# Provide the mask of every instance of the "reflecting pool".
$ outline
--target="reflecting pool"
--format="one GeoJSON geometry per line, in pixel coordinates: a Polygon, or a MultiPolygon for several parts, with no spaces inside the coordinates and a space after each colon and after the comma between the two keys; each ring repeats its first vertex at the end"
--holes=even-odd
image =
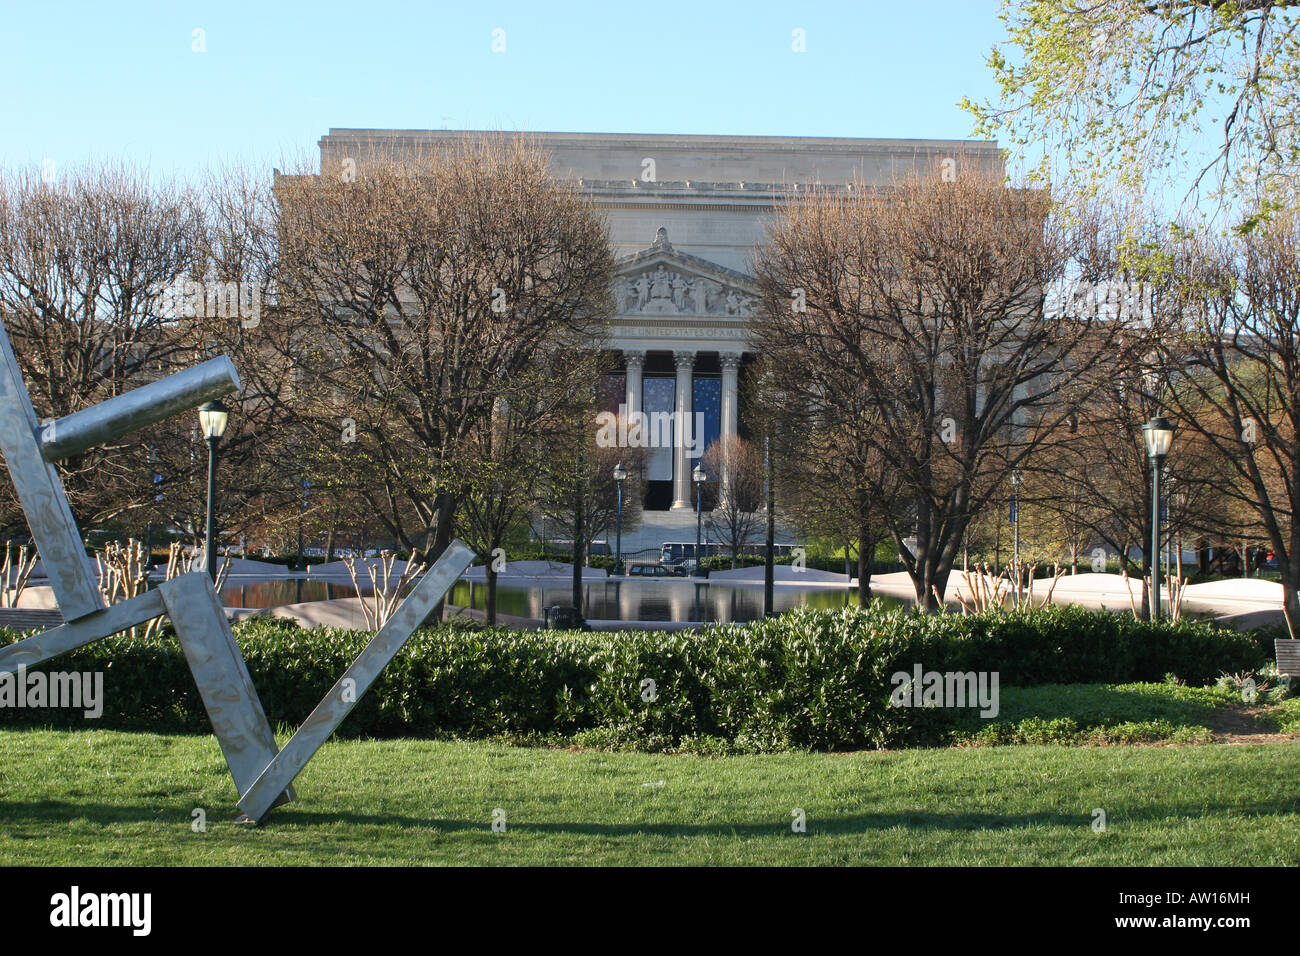
{"type": "MultiPolygon", "coordinates": [[[[687,579],[647,580],[610,579],[583,583],[585,618],[597,620],[633,620],[699,622],[745,622],[763,617],[763,588],[687,579]]],[[[499,582],[497,592],[497,611],[502,614],[541,619],[545,607],[571,604],[572,588],[567,580],[556,579],[526,584],[499,582]]],[[[856,589],[781,585],[774,588],[774,610],[778,613],[801,606],[829,609],[858,605],[856,589]]],[[[451,604],[481,609],[484,605],[485,584],[461,580],[453,587],[451,604]]],[[[876,600],[900,605],[904,602],[880,597],[876,600]]]]}

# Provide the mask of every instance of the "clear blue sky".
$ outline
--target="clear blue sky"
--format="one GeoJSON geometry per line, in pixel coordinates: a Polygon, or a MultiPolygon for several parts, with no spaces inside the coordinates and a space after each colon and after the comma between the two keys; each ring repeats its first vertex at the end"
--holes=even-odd
{"type": "Polygon", "coordinates": [[[71,3],[5,0],[0,31],[0,163],[73,163],[93,157],[126,157],[162,174],[187,174],[218,160],[243,160],[277,166],[286,158],[316,158],[316,140],[331,127],[452,128],[558,131],[968,138],[973,123],[956,105],[965,94],[978,99],[994,91],[983,57],[1001,35],[997,0],[937,0],[924,4],[862,0],[837,3],[608,0],[604,2],[430,3],[377,0],[158,2],[117,0],[71,3]],[[793,30],[805,30],[806,53],[792,52],[793,30]],[[505,53],[493,53],[493,30],[504,30],[505,53]],[[202,30],[206,52],[194,52],[196,30],[202,30]]]}

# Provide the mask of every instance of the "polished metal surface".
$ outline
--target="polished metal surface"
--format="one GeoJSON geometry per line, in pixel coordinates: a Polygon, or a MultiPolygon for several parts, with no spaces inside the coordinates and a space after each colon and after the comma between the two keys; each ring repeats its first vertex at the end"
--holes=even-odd
{"type": "Polygon", "coordinates": [[[165,614],[169,615],[240,797],[239,807],[259,823],[274,806],[293,799],[292,781],[470,564],[474,552],[457,540],[421,580],[280,752],[253,682],[211,578],[205,572],[191,572],[160,584],[157,588],[107,608],[86,560],[85,550],[53,462],[239,388],[238,374],[229,359],[223,356],[41,427],[38,423],[7,336],[0,323],[0,446],[66,624],[0,649],[0,674],[15,671],[165,614]]]}
{"type": "Polygon", "coordinates": [[[278,795],[287,788],[369,688],[378,676],[432,611],[473,560],[474,552],[461,541],[455,540],[411,592],[279,753],[269,764],[248,791],[244,792],[238,805],[250,819],[260,822],[272,807],[278,795]]]}
{"type": "Polygon", "coordinates": [[[71,456],[135,430],[240,389],[241,384],[233,362],[224,355],[114,397],[94,406],[56,420],[41,429],[41,452],[46,460],[52,462],[71,456]]]}
{"type": "Polygon", "coordinates": [[[15,672],[21,666],[31,668],[54,656],[74,650],[89,643],[160,616],[166,611],[161,595],[156,591],[149,591],[94,613],[9,645],[0,646],[0,673],[15,672]]]}
{"type": "MultiPolygon", "coordinates": [[[[212,581],[204,571],[194,571],[158,585],[158,589],[187,660],[217,738],[239,793],[245,792],[278,753],[276,742],[254,685],[212,581]]],[[[293,797],[282,788],[276,796],[278,803],[293,797]]]]}
{"type": "Polygon", "coordinates": [[[55,468],[42,457],[38,436],[39,425],[6,332],[0,324],[0,448],[46,571],[57,602],[65,620],[70,622],[104,609],[105,603],[87,562],[85,548],[55,468]]]}

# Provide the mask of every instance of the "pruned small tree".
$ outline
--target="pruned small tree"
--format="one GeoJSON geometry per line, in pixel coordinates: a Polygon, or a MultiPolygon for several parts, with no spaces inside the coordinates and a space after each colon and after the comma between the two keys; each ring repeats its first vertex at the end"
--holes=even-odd
{"type": "Polygon", "coordinates": [[[543,477],[536,510],[556,536],[580,544],[582,554],[587,555],[594,540],[617,532],[619,486],[613,477],[616,466],[622,463],[628,474],[623,484],[622,528],[626,533],[640,526],[642,511],[644,448],[617,444],[617,436],[627,434],[627,428],[616,418],[594,414],[594,404],[588,404],[580,416],[571,420],[568,427],[556,435],[548,445],[542,469],[543,477]]]}
{"type": "Polygon", "coordinates": [[[724,435],[705,450],[699,465],[715,486],[709,493],[713,500],[712,524],[721,544],[729,550],[733,569],[737,566],[739,555],[754,539],[762,522],[765,505],[765,469],[761,450],[737,435],[724,435]]]}
{"type": "Polygon", "coordinates": [[[530,397],[498,402],[491,418],[478,424],[470,433],[459,457],[458,518],[462,534],[485,563],[485,608],[488,624],[496,623],[498,576],[502,561],[510,560],[504,548],[508,535],[527,520],[545,486],[544,481],[556,448],[565,442],[572,422],[585,415],[591,382],[600,366],[599,351],[587,349],[543,350],[536,362],[520,372],[516,386],[526,379],[533,387],[516,391],[530,397]]]}

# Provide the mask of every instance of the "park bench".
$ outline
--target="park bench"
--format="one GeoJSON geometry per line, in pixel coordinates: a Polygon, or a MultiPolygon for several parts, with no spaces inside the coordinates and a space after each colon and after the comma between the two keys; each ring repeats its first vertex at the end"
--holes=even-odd
{"type": "Polygon", "coordinates": [[[1279,673],[1295,677],[1300,677],[1300,640],[1294,639],[1276,639],[1275,644],[1275,653],[1279,673]]]}

